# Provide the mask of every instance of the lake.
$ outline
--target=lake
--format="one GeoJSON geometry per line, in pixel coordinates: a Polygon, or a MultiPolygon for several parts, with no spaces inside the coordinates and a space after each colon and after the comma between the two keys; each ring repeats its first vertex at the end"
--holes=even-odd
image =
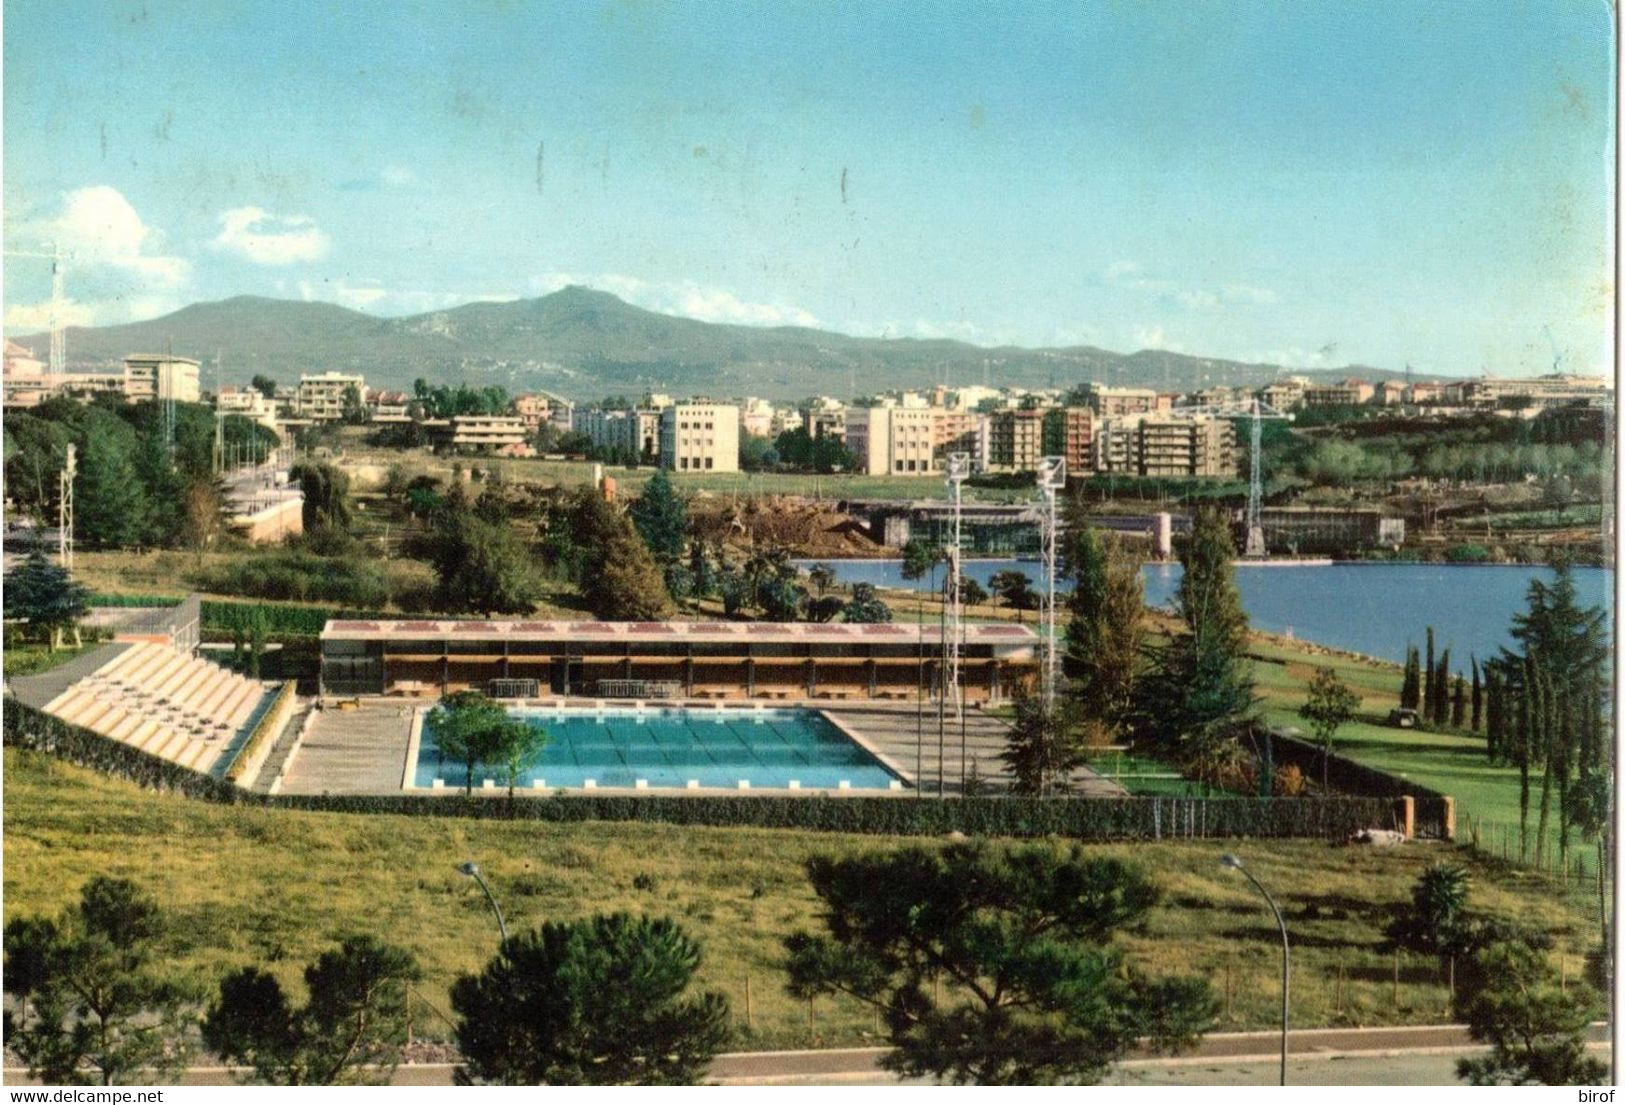
{"type": "MultiPolygon", "coordinates": [[[[1236,574],[1246,612],[1257,628],[1403,663],[1407,643],[1424,644],[1426,625],[1434,625],[1438,649],[1450,648],[1456,658],[1493,655],[1499,646],[1513,643],[1507,635],[1513,614],[1523,609],[1530,579],[1551,576],[1549,568],[1523,565],[1472,565],[1341,563],[1326,565],[1237,565],[1236,574]]],[[[904,581],[900,561],[893,560],[829,561],[842,583],[869,582],[881,587],[930,589],[932,580],[904,581]]],[[[1573,571],[1582,603],[1611,607],[1614,573],[1603,568],[1577,568],[1573,571]]],[[[1179,564],[1151,564],[1145,568],[1147,604],[1158,606],[1170,604],[1182,573],[1179,564]]],[[[1044,566],[1038,561],[967,560],[966,573],[985,586],[992,574],[1009,569],[1024,571],[1041,587],[1044,566]]]]}

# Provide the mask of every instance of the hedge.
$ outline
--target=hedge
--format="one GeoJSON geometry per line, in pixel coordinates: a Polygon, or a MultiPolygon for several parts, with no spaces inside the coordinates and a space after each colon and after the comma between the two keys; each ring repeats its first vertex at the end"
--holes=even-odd
{"type": "Polygon", "coordinates": [[[184,600],[185,596],[174,596],[116,593],[91,593],[88,597],[87,604],[91,607],[116,608],[155,608],[179,606],[184,600]]]}
{"type": "MultiPolygon", "coordinates": [[[[578,794],[521,797],[510,803],[503,794],[273,795],[251,794],[12,702],[5,712],[5,744],[40,750],[145,786],[218,802],[339,813],[510,819],[544,822],[616,821],[790,829],[884,835],[940,835],[956,831],[971,835],[1015,837],[1059,836],[1091,841],[1247,837],[1342,839],[1361,827],[1395,828],[1400,817],[1393,797],[1259,798],[1052,798],[975,797],[940,800],[912,797],[745,795],[632,795],[578,794]]],[[[1441,835],[1444,815],[1443,799],[1417,796],[1416,824],[1419,835],[1441,835]]]]}
{"type": "Polygon", "coordinates": [[[325,606],[298,606],[259,602],[236,602],[205,599],[202,603],[202,631],[228,633],[239,628],[247,630],[255,616],[262,618],[267,637],[274,639],[293,637],[317,638],[329,619],[348,618],[367,620],[400,616],[374,611],[358,611],[325,606]]]}
{"type": "Polygon", "coordinates": [[[261,745],[276,739],[287,719],[286,705],[293,698],[296,687],[292,681],[286,681],[281,684],[274,699],[258,718],[253,729],[223,773],[223,777],[235,784],[242,784],[241,776],[249,765],[259,766],[263,761],[263,756],[259,756],[261,745]]]}

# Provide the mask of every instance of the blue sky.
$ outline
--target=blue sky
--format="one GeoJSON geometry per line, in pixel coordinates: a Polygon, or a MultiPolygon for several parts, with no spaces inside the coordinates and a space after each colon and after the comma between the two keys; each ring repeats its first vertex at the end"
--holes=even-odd
{"type": "MultiPolygon", "coordinates": [[[[812,324],[853,333],[1181,351],[1313,367],[1358,362],[1447,373],[1549,371],[1555,346],[1573,369],[1602,372],[1611,362],[1614,122],[1612,17],[1605,3],[1429,2],[1157,4],[578,4],[8,0],[4,22],[5,234],[12,251],[59,239],[75,251],[67,291],[72,322],[115,323],[239,293],[322,299],[389,316],[588,283],[650,308],[716,321],[812,324]]],[[[50,284],[44,263],[11,257],[4,276],[8,334],[40,328],[50,284]]]]}

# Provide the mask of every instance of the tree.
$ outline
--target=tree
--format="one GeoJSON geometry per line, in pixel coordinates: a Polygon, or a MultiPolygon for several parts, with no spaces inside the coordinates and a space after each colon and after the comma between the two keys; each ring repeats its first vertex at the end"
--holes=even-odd
{"type": "Polygon", "coordinates": [[[1085,762],[1085,751],[1078,735],[1079,710],[1071,700],[1059,700],[1052,710],[1042,698],[1019,692],[1014,697],[1014,717],[1001,758],[1015,779],[1011,790],[1020,794],[1041,797],[1070,790],[1073,772],[1085,762]]]}
{"type": "Polygon", "coordinates": [[[435,601],[438,608],[447,612],[506,613],[527,613],[534,609],[541,592],[529,553],[516,533],[508,525],[484,520],[471,511],[448,504],[438,513],[429,558],[437,579],[435,601]]]}
{"type": "Polygon", "coordinates": [[[299,481],[304,498],[303,511],[303,524],[307,531],[330,529],[341,531],[348,530],[351,518],[348,477],[334,465],[312,462],[302,462],[291,467],[290,477],[299,481]]]}
{"type": "Polygon", "coordinates": [[[596,616],[606,620],[659,620],[670,613],[670,600],[663,576],[649,550],[626,515],[590,489],[579,495],[572,513],[572,536],[580,555],[579,576],[583,597],[596,616]]]}
{"type": "Polygon", "coordinates": [[[145,484],[138,476],[134,459],[137,444],[132,433],[120,424],[107,425],[103,420],[87,424],[86,440],[79,459],[79,473],[75,486],[75,539],[93,547],[119,548],[137,544],[147,533],[149,506],[145,484]]]}
{"type": "Polygon", "coordinates": [[[63,632],[72,630],[76,646],[80,643],[78,623],[88,612],[89,595],[87,590],[72,578],[66,569],[52,562],[40,548],[36,547],[5,576],[6,616],[23,620],[32,628],[40,631],[50,650],[54,652],[60,643],[63,632]]]}
{"type": "Polygon", "coordinates": [[[1234,546],[1226,519],[1218,510],[1204,509],[1196,512],[1191,533],[1179,551],[1183,572],[1175,603],[1185,629],[1153,653],[1153,670],[1146,682],[1146,692],[1137,703],[1139,727],[1153,740],[1163,745],[1201,779],[1220,783],[1235,772],[1241,753],[1239,734],[1250,725],[1254,701],[1252,673],[1245,657],[1248,626],[1233,573],[1234,546]]]}
{"type": "Polygon", "coordinates": [[[465,765],[465,791],[471,794],[474,769],[481,763],[499,763],[504,750],[508,727],[514,720],[500,703],[475,690],[462,690],[447,695],[428,714],[425,725],[433,733],[442,758],[465,765]]]}
{"type": "Polygon", "coordinates": [[[1011,569],[994,573],[989,580],[989,586],[993,593],[1005,601],[1006,605],[1018,612],[1018,623],[1022,621],[1021,611],[1037,608],[1039,596],[1032,588],[1032,579],[1024,572],[1011,569]]]}
{"type": "Polygon", "coordinates": [[[1496,943],[1480,951],[1477,957],[1486,982],[1462,1010],[1471,1038],[1490,1047],[1489,1056],[1457,1061],[1458,1076],[1473,1085],[1597,1085],[1608,1079],[1607,1065],[1585,1053],[1588,1027],[1600,1009],[1590,990],[1581,986],[1565,987],[1543,953],[1519,940],[1496,943]]]}
{"type": "Polygon", "coordinates": [[[1089,856],[1083,849],[1033,845],[996,849],[977,843],[811,859],[806,866],[813,889],[825,906],[825,933],[798,932],[787,938],[791,995],[800,998],[844,993],[878,1009],[892,1049],[881,1062],[904,1076],[942,1078],[959,1084],[1015,1085],[1095,1082],[1143,1036],[1168,1051],[1189,1045],[1212,1024],[1216,1003],[1205,980],[1193,977],[1144,978],[1126,962],[1112,935],[1142,923],[1158,898],[1155,887],[1133,868],[1116,859],[1089,856]]]}
{"type": "Polygon", "coordinates": [[[1466,685],[1462,676],[1458,672],[1454,679],[1453,693],[1451,698],[1450,723],[1454,728],[1460,729],[1465,725],[1466,709],[1466,685]]]}
{"type": "Polygon", "coordinates": [[[1434,684],[1436,673],[1434,631],[1431,625],[1426,628],[1426,665],[1424,671],[1424,682],[1422,692],[1422,711],[1424,720],[1431,722],[1434,718],[1435,688],[1434,684]]]}
{"type": "Polygon", "coordinates": [[[818,597],[822,598],[830,587],[834,585],[837,578],[835,570],[827,563],[820,562],[813,565],[808,569],[808,581],[816,590],[818,597]]]}
{"type": "Polygon", "coordinates": [[[729,1036],[727,1000],[719,992],[688,993],[701,959],[701,947],[673,921],[616,913],[568,923],[553,923],[509,938],[480,974],[460,976],[451,988],[451,1007],[457,1015],[456,1040],[464,1061],[458,1081],[522,1085],[679,1085],[697,1083],[729,1036]]]}
{"type": "Polygon", "coordinates": [[[986,602],[989,594],[975,578],[965,575],[960,576],[960,590],[961,600],[965,606],[973,606],[980,605],[986,602]]]}
{"type": "Polygon", "coordinates": [[[303,1008],[293,1009],[277,978],[252,966],[226,975],[201,1027],[204,1043],[225,1061],[250,1065],[257,1081],[278,1085],[330,1085],[387,1084],[409,1035],[408,987],[422,975],[412,953],[365,935],[345,938],[340,947],[325,952],[303,972],[309,996],[303,1008]]]}
{"type": "Polygon", "coordinates": [[[192,1043],[186,1032],[191,995],[169,979],[159,952],[168,925],[155,901],[129,880],[96,876],[83,887],[78,907],[55,918],[21,917],[6,924],[4,932],[4,990],[12,1000],[3,1017],[6,1046],[26,1064],[31,1075],[50,1085],[131,1084],[152,1073],[160,1083],[174,1083],[190,1058],[192,1043]]]}
{"type": "Polygon", "coordinates": [[[931,572],[944,558],[944,549],[922,538],[912,538],[903,546],[901,570],[902,577],[907,580],[917,580],[931,572]]]}
{"type": "Polygon", "coordinates": [[[1067,600],[1068,617],[1062,656],[1063,671],[1072,682],[1067,693],[1091,716],[1113,730],[1125,719],[1131,707],[1145,643],[1144,585],[1140,560],[1129,553],[1115,536],[1104,539],[1079,516],[1070,523],[1065,543],[1064,574],[1074,582],[1067,600]]]}
{"type": "Polygon", "coordinates": [[[1433,697],[1430,710],[1432,722],[1440,726],[1449,725],[1451,684],[1450,661],[1450,649],[1446,647],[1440,655],[1439,662],[1432,681],[1433,697]]]}
{"type": "Polygon", "coordinates": [[[1407,646],[1407,656],[1403,671],[1402,687],[1400,694],[1400,708],[1414,710],[1419,708],[1421,697],[1421,676],[1419,655],[1415,646],[1407,646]]]}
{"type": "Polygon", "coordinates": [[[550,739],[542,726],[509,715],[507,721],[493,734],[491,751],[494,761],[502,766],[510,802],[515,798],[518,779],[538,762],[550,739]]]}
{"type": "Polygon", "coordinates": [[[635,528],[664,574],[669,578],[670,569],[681,562],[685,548],[685,539],[688,526],[687,505],[677,492],[666,469],[660,467],[645,485],[640,496],[630,507],[629,514],[635,528]]]}
{"type": "Polygon", "coordinates": [[[195,477],[188,481],[184,493],[182,508],[183,538],[200,556],[217,542],[224,529],[223,501],[220,487],[213,478],[195,477]]]}
{"type": "Polygon", "coordinates": [[[1466,867],[1438,862],[1426,869],[1413,886],[1410,904],[1395,917],[1388,930],[1388,935],[1397,945],[1434,954],[1443,954],[1463,947],[1468,919],[1466,909],[1471,881],[1466,867]]]}
{"type": "Polygon", "coordinates": [[[353,383],[346,386],[342,396],[341,407],[341,420],[346,425],[363,425],[369,421],[369,414],[359,389],[353,383]]]}
{"type": "Polygon", "coordinates": [[[879,597],[873,585],[866,583],[855,583],[852,588],[852,593],[844,608],[843,621],[850,623],[883,623],[892,621],[892,611],[879,597]]]}
{"type": "Polygon", "coordinates": [[[1470,698],[1470,728],[1475,733],[1481,731],[1483,718],[1484,696],[1480,666],[1475,655],[1470,655],[1470,661],[1472,676],[1470,698]]]}
{"type": "Polygon", "coordinates": [[[258,391],[267,399],[274,399],[277,391],[277,385],[274,380],[262,374],[254,374],[251,379],[251,387],[258,391]]]}
{"type": "Polygon", "coordinates": [[[1311,724],[1322,750],[1322,789],[1328,789],[1329,763],[1334,738],[1338,729],[1352,719],[1362,699],[1345,684],[1334,668],[1326,666],[1317,669],[1310,683],[1307,701],[1300,707],[1299,715],[1311,724]]]}

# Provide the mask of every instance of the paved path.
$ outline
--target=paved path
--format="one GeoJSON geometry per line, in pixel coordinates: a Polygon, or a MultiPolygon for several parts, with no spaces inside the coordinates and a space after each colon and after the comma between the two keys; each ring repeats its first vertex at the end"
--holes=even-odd
{"type": "MultiPolygon", "coordinates": [[[[1458,1024],[1391,1028],[1308,1030],[1291,1034],[1288,1083],[1299,1085],[1459,1085],[1454,1072],[1456,1058],[1481,1053],[1458,1024]]],[[[1278,1078],[1278,1034],[1269,1032],[1215,1033],[1204,1038],[1194,1055],[1172,1058],[1137,1055],[1116,1066],[1106,1081],[1113,1085],[1275,1085],[1278,1078]]],[[[882,1048],[726,1053],[712,1063],[710,1083],[729,1085],[895,1085],[900,1081],[877,1065],[882,1048]]],[[[442,1086],[451,1084],[455,1066],[447,1062],[399,1067],[392,1081],[394,1085],[442,1086]]],[[[183,1081],[190,1085],[225,1085],[233,1082],[231,1070],[217,1066],[194,1068],[183,1081]]],[[[1600,1058],[1608,1058],[1607,1028],[1601,1024],[1592,1026],[1590,1049],[1600,1058]]],[[[23,1070],[7,1067],[3,1081],[12,1085],[30,1084],[23,1070]]]]}
{"type": "Polygon", "coordinates": [[[282,794],[388,794],[401,792],[413,706],[401,701],[367,703],[356,709],[342,710],[331,706],[318,712],[284,779],[282,794]]]}

